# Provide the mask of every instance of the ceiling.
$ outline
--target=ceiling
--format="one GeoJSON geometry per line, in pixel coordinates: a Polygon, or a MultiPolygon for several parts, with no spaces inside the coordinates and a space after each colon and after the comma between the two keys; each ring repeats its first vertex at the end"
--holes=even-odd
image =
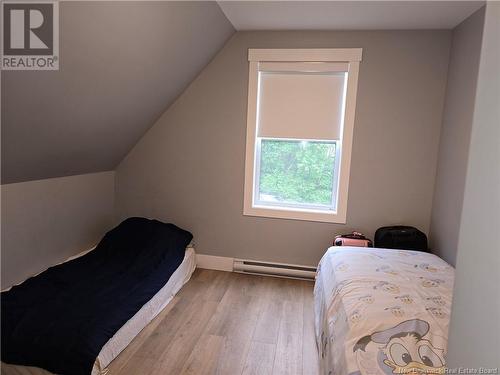
{"type": "Polygon", "coordinates": [[[143,135],[207,64],[235,31],[215,2],[65,2],[60,2],[60,71],[2,71],[1,83],[2,105],[1,153],[2,167],[2,184],[8,183],[103,171],[113,170],[143,135]]]}
{"type": "Polygon", "coordinates": [[[485,4],[481,1],[218,1],[219,5],[236,30],[359,30],[382,29],[451,29],[485,4]]]}
{"type": "Polygon", "coordinates": [[[399,29],[452,28],[482,6],[483,2],[457,1],[435,2],[380,2],[376,1],[342,2],[287,1],[245,2],[217,2],[120,1],[106,2],[66,1],[60,3],[60,71],[1,71],[1,184],[111,170],[114,170],[136,143],[218,52],[235,30],[328,29],[399,29]]]}

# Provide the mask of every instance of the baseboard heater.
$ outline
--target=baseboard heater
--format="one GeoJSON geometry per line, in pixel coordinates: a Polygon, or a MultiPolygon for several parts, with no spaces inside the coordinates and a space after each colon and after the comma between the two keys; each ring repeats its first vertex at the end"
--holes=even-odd
{"type": "Polygon", "coordinates": [[[252,260],[234,259],[233,268],[234,273],[235,272],[280,277],[295,278],[299,279],[314,280],[316,273],[316,269],[315,267],[269,262],[264,262],[252,260]]]}

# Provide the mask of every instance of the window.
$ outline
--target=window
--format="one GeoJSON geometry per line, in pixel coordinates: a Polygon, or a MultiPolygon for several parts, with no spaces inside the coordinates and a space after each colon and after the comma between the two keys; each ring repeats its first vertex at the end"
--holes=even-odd
{"type": "Polygon", "coordinates": [[[250,70],[249,76],[244,215],[345,223],[346,217],[349,171],[358,73],[361,49],[282,49],[278,50],[249,49],[250,70]]]}
{"type": "Polygon", "coordinates": [[[336,154],[337,147],[336,142],[302,140],[266,139],[258,138],[257,159],[258,163],[255,187],[255,200],[257,206],[292,207],[308,209],[335,210],[336,206],[336,189],[337,185],[335,180],[337,176],[334,172],[336,168],[335,163],[338,158],[336,154]]]}

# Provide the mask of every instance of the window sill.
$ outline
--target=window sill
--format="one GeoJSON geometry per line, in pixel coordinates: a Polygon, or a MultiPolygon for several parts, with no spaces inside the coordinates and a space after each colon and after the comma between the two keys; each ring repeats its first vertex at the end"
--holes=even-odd
{"type": "Polygon", "coordinates": [[[251,216],[297,220],[298,220],[331,223],[346,224],[346,215],[342,215],[337,212],[328,212],[321,210],[319,210],[280,207],[258,206],[253,206],[251,207],[245,207],[243,214],[246,216],[251,216]]]}

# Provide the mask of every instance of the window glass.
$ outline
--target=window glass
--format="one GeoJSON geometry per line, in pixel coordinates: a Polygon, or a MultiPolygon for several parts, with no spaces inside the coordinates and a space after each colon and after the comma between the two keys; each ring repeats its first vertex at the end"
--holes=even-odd
{"type": "Polygon", "coordinates": [[[336,141],[285,140],[279,139],[260,139],[260,153],[256,183],[256,197],[259,204],[300,206],[331,210],[335,209],[336,193],[335,173],[336,141]]]}

